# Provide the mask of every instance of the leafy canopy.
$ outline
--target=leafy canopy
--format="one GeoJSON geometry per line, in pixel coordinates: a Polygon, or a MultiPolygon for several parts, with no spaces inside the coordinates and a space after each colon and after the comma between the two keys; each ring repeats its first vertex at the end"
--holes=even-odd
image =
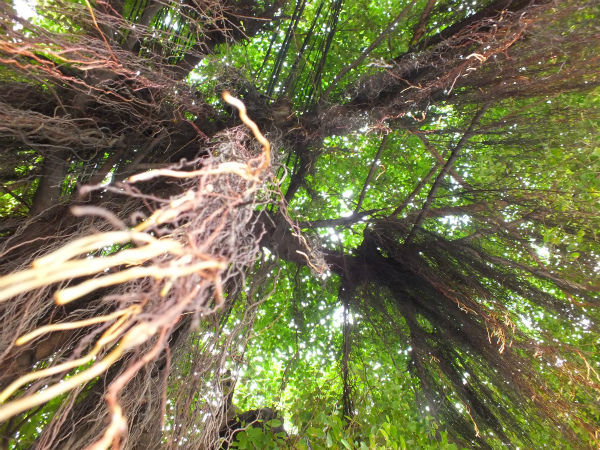
{"type": "MultiPolygon", "coordinates": [[[[4,324],[17,323],[18,336],[45,325],[139,309],[98,356],[120,347],[134,325],[155,323],[177,309],[173,318],[99,376],[31,411],[20,412],[1,427],[8,445],[88,445],[100,436],[131,448],[153,443],[191,448],[219,447],[226,439],[233,448],[350,448],[575,447],[598,445],[600,366],[598,296],[599,289],[600,109],[597,2],[405,0],[399,2],[342,0],[166,2],[135,0],[97,2],[46,0],[29,21],[19,17],[9,5],[3,5],[0,86],[3,115],[0,207],[3,273],[27,267],[38,254],[31,242],[49,242],[43,251],[59,248],[63,240],[121,226],[135,230],[156,212],[171,208],[164,222],[148,225],[148,236],[185,243],[193,258],[210,256],[221,263],[217,272],[127,279],[122,286],[96,291],[63,310],[47,302],[49,285],[1,304],[4,324]],[[206,170],[230,163],[251,164],[261,150],[220,95],[226,89],[243,100],[249,114],[272,144],[273,164],[261,185],[240,183],[233,175],[195,181],[148,177],[136,185],[130,176],[148,169],[206,170]],[[100,418],[114,412],[116,403],[123,405],[127,424],[110,436],[100,418]],[[83,222],[61,218],[72,204],[100,206],[83,222]],[[277,408],[280,415],[255,428],[247,413],[277,408]],[[79,186],[96,185],[82,201],[79,186]],[[189,211],[175,208],[194,198],[189,211]],[[192,293],[203,299],[183,305],[192,293]],[[272,431],[283,424],[288,436],[272,431]]],[[[0,337],[8,370],[1,386],[64,361],[75,361],[105,330],[104,325],[68,338],[55,332],[46,352],[15,346],[12,328],[0,337]]],[[[109,258],[140,247],[135,240],[89,249],[80,260],[109,258]]],[[[46,387],[86,372],[93,361],[45,377],[46,387]]],[[[43,391],[41,380],[21,384],[13,394],[21,399],[43,391]]],[[[140,263],[124,263],[114,270],[165,264],[168,254],[140,263]]]]}

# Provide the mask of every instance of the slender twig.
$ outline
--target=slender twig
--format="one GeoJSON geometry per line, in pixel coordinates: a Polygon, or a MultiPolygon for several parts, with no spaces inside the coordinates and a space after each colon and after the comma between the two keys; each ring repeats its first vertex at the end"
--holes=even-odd
{"type": "Polygon", "coordinates": [[[379,160],[383,150],[387,141],[388,135],[386,134],[383,138],[376,154],[371,165],[369,172],[365,181],[357,203],[357,205],[354,211],[354,214],[358,214],[363,202],[371,179],[374,173],[377,163],[379,160]]]}
{"type": "MultiPolygon", "coordinates": [[[[443,157],[425,136],[420,133],[414,133],[421,141],[425,146],[432,156],[437,160],[439,164],[445,164],[445,161],[443,157]]],[[[458,174],[454,168],[450,168],[449,174],[462,186],[465,188],[469,188],[469,185],[462,176],[458,174]]]]}
{"type": "Polygon", "coordinates": [[[391,216],[394,217],[398,216],[414,199],[428,182],[433,175],[436,171],[439,166],[439,163],[436,163],[425,176],[419,182],[415,188],[397,208],[392,212],[391,216]]]}
{"type": "Polygon", "coordinates": [[[425,214],[435,199],[437,192],[441,186],[443,180],[449,172],[457,159],[462,149],[469,140],[474,134],[474,129],[477,125],[490,105],[490,102],[486,102],[478,111],[473,118],[470,125],[461,138],[452,150],[450,156],[434,182],[423,206],[410,232],[405,241],[405,245],[408,245],[413,239],[417,229],[421,226],[425,218],[425,214]]]}
{"type": "Polygon", "coordinates": [[[31,204],[19,195],[15,193],[4,185],[0,185],[0,188],[6,193],[28,208],[31,208],[31,204]]]}

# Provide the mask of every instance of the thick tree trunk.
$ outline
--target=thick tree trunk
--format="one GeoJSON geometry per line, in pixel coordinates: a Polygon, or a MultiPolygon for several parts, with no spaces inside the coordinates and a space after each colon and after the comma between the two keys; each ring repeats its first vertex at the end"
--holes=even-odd
{"type": "Polygon", "coordinates": [[[30,213],[31,217],[46,212],[59,204],[69,164],[68,157],[68,153],[65,149],[45,156],[42,166],[42,169],[37,190],[34,196],[33,203],[30,213]]]}

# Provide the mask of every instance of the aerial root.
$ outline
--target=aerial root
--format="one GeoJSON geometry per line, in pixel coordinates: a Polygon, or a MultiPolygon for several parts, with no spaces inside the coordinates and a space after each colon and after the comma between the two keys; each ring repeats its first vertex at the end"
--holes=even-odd
{"type": "MultiPolygon", "coordinates": [[[[270,166],[270,145],[253,121],[249,120],[242,102],[224,92],[223,99],[239,109],[241,119],[263,146],[262,161],[257,167],[255,158],[248,157],[245,162],[228,162],[204,161],[205,167],[189,172],[166,169],[155,170],[132,176],[127,181],[133,183],[164,177],[188,179],[185,192],[166,201],[145,219],[128,230],[99,232],[78,238],[35,260],[23,270],[0,277],[0,301],[9,306],[33,297],[41,305],[48,300],[44,289],[58,285],[53,295],[56,305],[64,305],[86,297],[86,304],[78,310],[79,319],[47,324],[27,331],[14,341],[15,348],[30,345],[37,339],[46,339],[49,333],[71,331],[81,347],[91,346],[83,356],[69,358],[18,377],[0,393],[0,422],[68,393],[101,376],[127,353],[134,353],[107,388],[106,402],[110,420],[101,438],[89,448],[101,449],[118,442],[127,429],[127,421],[119,401],[122,390],[144,366],[158,358],[168,347],[168,337],[183,315],[193,313],[203,317],[224,305],[223,283],[239,274],[243,265],[251,265],[259,248],[247,225],[252,220],[256,194],[266,178],[264,174],[270,166]],[[41,380],[47,386],[32,393],[24,391],[22,396],[9,400],[25,387],[41,380]],[[94,305],[87,308],[90,294],[99,293],[94,305]],[[101,333],[92,342],[88,341],[95,333],[101,333]]],[[[125,194],[135,198],[134,191],[125,194]]]]}

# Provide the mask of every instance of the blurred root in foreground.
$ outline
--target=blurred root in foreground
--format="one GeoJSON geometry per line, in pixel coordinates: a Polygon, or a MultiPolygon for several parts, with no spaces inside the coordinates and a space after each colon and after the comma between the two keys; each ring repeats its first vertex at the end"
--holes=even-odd
{"type": "Polygon", "coordinates": [[[177,339],[185,339],[182,329],[195,325],[225,304],[225,292],[243,284],[244,272],[254,261],[258,252],[258,237],[252,231],[261,190],[270,172],[270,144],[246,114],[244,105],[226,92],[222,98],[239,110],[241,119],[254,134],[263,150],[257,157],[245,128],[230,129],[216,145],[214,154],[171,169],[160,169],[134,175],[116,187],[96,186],[84,190],[124,196],[159,206],[144,218],[132,213],[129,227],[111,212],[88,206],[73,208],[76,215],[99,215],[108,221],[113,229],[86,234],[34,260],[29,267],[0,278],[0,305],[5,328],[11,328],[12,340],[0,342],[0,357],[5,361],[17,356],[20,348],[37,345],[62,335],[60,350],[46,361],[34,361],[31,370],[23,374],[14,373],[11,382],[3,385],[0,394],[0,423],[60,399],[60,406],[39,440],[40,448],[55,447],[62,438],[59,430],[74,408],[91,395],[89,383],[101,377],[108,418],[103,424],[101,413],[84,434],[76,432],[77,445],[91,444],[89,448],[100,449],[122,442],[131,426],[126,417],[138,414],[146,401],[144,383],[156,383],[157,376],[140,377],[140,371],[151,363],[162,362],[153,369],[160,374],[162,406],[155,409],[163,426],[166,413],[166,384],[171,358],[169,346],[177,339]],[[142,193],[144,182],[175,179],[183,186],[182,194],[166,199],[152,197],[152,203],[142,193]],[[123,400],[121,395],[134,378],[138,386],[123,400]],[[48,304],[53,301],[58,305],[42,317],[27,311],[48,311],[48,304]]]}

